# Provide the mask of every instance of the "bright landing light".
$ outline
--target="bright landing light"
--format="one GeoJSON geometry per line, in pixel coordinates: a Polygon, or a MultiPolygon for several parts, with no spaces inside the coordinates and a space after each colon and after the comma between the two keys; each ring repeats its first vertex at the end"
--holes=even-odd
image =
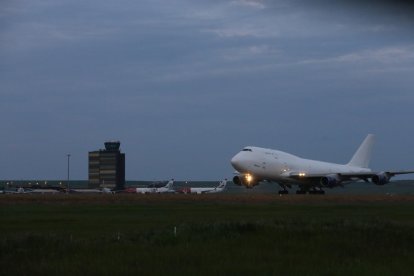
{"type": "Polygon", "coordinates": [[[247,183],[248,181],[250,183],[253,179],[252,175],[248,174],[246,176],[247,183]]]}
{"type": "Polygon", "coordinates": [[[302,177],[306,176],[306,173],[299,173],[299,176],[302,177]]]}

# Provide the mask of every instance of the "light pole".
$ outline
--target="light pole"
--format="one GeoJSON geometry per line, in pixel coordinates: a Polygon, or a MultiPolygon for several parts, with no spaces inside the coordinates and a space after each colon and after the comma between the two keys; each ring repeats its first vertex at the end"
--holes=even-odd
{"type": "Polygon", "coordinates": [[[70,156],[72,155],[68,154],[67,155],[67,191],[69,194],[70,190],[69,182],[70,180],[70,156]]]}

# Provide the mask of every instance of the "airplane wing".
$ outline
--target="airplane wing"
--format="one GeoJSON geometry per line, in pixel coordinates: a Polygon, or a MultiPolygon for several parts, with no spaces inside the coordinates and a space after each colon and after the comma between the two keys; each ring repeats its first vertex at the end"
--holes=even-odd
{"type": "Polygon", "coordinates": [[[393,176],[403,174],[409,174],[414,173],[414,171],[392,171],[388,172],[385,172],[393,176]]]}
{"type": "Polygon", "coordinates": [[[384,171],[382,172],[359,172],[324,174],[309,174],[300,172],[290,172],[288,177],[298,181],[307,182],[318,182],[325,181],[325,184],[329,184],[329,182],[336,183],[340,184],[342,182],[354,180],[362,180],[368,183],[370,178],[374,183],[381,185],[387,183],[393,176],[397,175],[414,173],[414,171],[384,171]]]}
{"type": "Polygon", "coordinates": [[[364,180],[368,178],[371,178],[380,175],[384,175],[390,178],[397,175],[405,174],[409,174],[414,173],[414,171],[381,171],[383,172],[379,172],[361,173],[341,173],[337,174],[341,177],[346,178],[358,178],[364,180]]]}

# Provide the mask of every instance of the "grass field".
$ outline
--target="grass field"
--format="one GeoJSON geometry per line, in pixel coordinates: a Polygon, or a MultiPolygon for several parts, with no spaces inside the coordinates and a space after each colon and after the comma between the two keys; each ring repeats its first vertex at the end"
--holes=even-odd
{"type": "Polygon", "coordinates": [[[0,200],[0,259],[1,275],[201,275],[414,275],[414,196],[302,196],[292,195],[280,197],[273,195],[150,195],[146,196],[128,195],[1,195],[0,200]]]}

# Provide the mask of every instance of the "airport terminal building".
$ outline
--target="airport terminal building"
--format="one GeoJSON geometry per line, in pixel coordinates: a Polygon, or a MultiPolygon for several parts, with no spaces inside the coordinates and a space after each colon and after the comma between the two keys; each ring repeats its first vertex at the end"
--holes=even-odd
{"type": "Polygon", "coordinates": [[[125,154],[120,151],[120,141],[110,141],[105,143],[105,148],[97,151],[93,151],[89,152],[89,160],[88,164],[89,172],[89,188],[107,188],[120,190],[125,188],[125,154]]]}

